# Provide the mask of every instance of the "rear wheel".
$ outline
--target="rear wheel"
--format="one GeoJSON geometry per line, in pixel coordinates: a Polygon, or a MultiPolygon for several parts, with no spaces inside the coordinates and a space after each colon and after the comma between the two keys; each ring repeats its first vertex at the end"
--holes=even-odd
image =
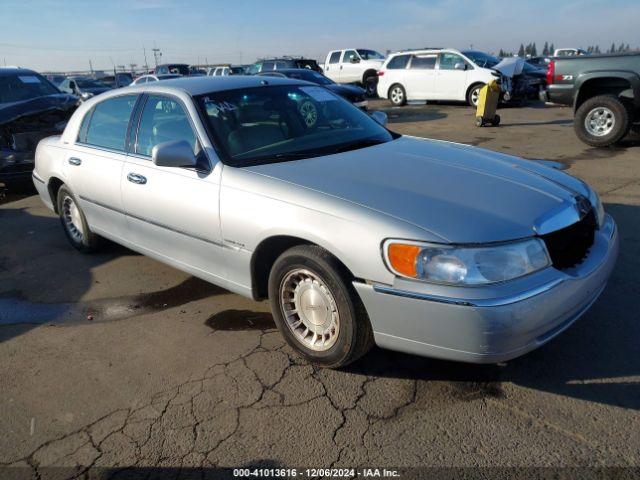
{"type": "Polygon", "coordinates": [[[304,245],[294,247],[286,251],[276,261],[269,275],[269,296],[272,312],[279,329],[291,347],[311,363],[326,367],[337,368],[348,364],[356,360],[369,350],[373,344],[373,337],[367,314],[351,284],[351,280],[347,271],[338,260],[325,250],[317,246],[304,245]]]}
{"type": "Polygon", "coordinates": [[[406,104],[406,92],[402,85],[396,84],[390,88],[389,93],[389,99],[394,106],[402,106],[406,104]]]}
{"type": "Polygon", "coordinates": [[[628,134],[631,126],[631,116],[628,108],[618,97],[611,95],[601,95],[586,100],[576,111],[574,122],[574,129],[579,139],[589,145],[596,147],[605,147],[616,143],[628,134]]]}
{"type": "Polygon", "coordinates": [[[100,237],[91,231],[87,223],[85,216],[77,202],[76,198],[69,188],[63,185],[58,191],[57,202],[59,217],[64,231],[69,241],[73,247],[82,252],[87,253],[97,250],[100,237]]]}

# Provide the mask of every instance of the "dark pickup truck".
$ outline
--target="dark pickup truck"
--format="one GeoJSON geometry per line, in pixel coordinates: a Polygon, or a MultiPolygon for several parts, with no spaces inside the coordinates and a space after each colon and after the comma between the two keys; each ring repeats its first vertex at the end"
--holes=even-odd
{"type": "Polygon", "coordinates": [[[609,146],[619,141],[628,134],[634,123],[640,121],[640,53],[632,54],[560,57],[552,59],[547,72],[547,98],[550,102],[574,106],[574,128],[577,135],[583,142],[596,147],[609,146]]]}

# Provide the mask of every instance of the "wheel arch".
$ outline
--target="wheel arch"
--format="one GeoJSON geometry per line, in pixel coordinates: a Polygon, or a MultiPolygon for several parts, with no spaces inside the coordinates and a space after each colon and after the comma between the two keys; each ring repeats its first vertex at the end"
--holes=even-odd
{"type": "Polygon", "coordinates": [[[363,73],[362,78],[362,84],[366,83],[367,79],[373,77],[377,79],[377,70],[373,68],[369,68],[363,73]]]}
{"type": "Polygon", "coordinates": [[[473,82],[468,86],[468,87],[465,93],[465,99],[468,99],[470,93],[476,86],[481,85],[483,86],[486,85],[486,82],[478,80],[473,82]]]}
{"type": "Polygon", "coordinates": [[[59,213],[58,210],[57,200],[58,190],[66,183],[62,179],[56,176],[50,177],[48,182],[47,187],[55,213],[59,213]]]}
{"type": "Polygon", "coordinates": [[[268,298],[268,281],[270,272],[275,262],[279,256],[287,250],[295,246],[302,245],[311,245],[323,248],[336,258],[352,278],[356,278],[341,258],[331,249],[319,242],[310,240],[301,236],[289,235],[272,235],[262,240],[257,246],[253,252],[250,262],[251,286],[253,300],[259,301],[268,298]]]}
{"type": "Polygon", "coordinates": [[[614,95],[622,98],[635,104],[636,107],[640,107],[640,78],[636,76],[631,76],[621,73],[617,75],[614,71],[601,74],[588,74],[578,80],[576,84],[576,92],[574,102],[574,113],[588,99],[596,96],[605,95],[614,95]]]}

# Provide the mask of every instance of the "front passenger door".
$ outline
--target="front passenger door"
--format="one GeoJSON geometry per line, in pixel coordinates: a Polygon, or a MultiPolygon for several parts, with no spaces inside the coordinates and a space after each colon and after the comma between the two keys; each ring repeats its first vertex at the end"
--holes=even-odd
{"type": "Polygon", "coordinates": [[[132,140],[132,151],[123,170],[122,187],[122,196],[132,241],[150,254],[171,260],[179,266],[195,273],[205,272],[216,277],[223,277],[222,246],[218,203],[220,167],[212,171],[194,128],[195,109],[192,115],[182,101],[172,96],[156,94],[149,94],[143,102],[137,133],[132,140]],[[198,168],[163,167],[153,164],[151,155],[154,145],[173,140],[184,140],[190,143],[199,160],[198,168]]]}
{"type": "Polygon", "coordinates": [[[462,57],[454,53],[450,53],[442,52],[439,57],[439,65],[436,77],[436,90],[439,96],[438,98],[444,100],[466,100],[467,71],[468,65],[462,57]]]}

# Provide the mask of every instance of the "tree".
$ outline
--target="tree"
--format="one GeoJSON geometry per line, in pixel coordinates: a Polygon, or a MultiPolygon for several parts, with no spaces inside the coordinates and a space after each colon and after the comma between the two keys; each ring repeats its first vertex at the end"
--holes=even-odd
{"type": "Polygon", "coordinates": [[[598,45],[596,45],[595,48],[594,52],[595,54],[599,54],[601,53],[600,49],[598,45]]]}
{"type": "Polygon", "coordinates": [[[545,41],[544,46],[542,52],[542,56],[547,56],[550,54],[549,49],[549,45],[547,41],[545,41]]]}
{"type": "Polygon", "coordinates": [[[555,51],[555,47],[553,43],[551,43],[549,49],[549,55],[553,55],[555,51]]]}
{"type": "Polygon", "coordinates": [[[624,52],[625,47],[624,43],[621,43],[618,48],[618,51],[619,53],[624,52]]]}
{"type": "Polygon", "coordinates": [[[531,47],[531,56],[535,57],[538,56],[537,51],[536,43],[534,42],[531,47]]]}
{"type": "Polygon", "coordinates": [[[629,45],[628,42],[625,48],[625,52],[627,52],[631,51],[630,43],[629,45]]]}
{"type": "Polygon", "coordinates": [[[611,47],[608,52],[609,53],[615,53],[616,51],[615,43],[612,43],[611,47]]]}
{"type": "Polygon", "coordinates": [[[518,52],[518,56],[520,57],[524,57],[525,55],[525,49],[523,44],[521,42],[518,52]]]}

